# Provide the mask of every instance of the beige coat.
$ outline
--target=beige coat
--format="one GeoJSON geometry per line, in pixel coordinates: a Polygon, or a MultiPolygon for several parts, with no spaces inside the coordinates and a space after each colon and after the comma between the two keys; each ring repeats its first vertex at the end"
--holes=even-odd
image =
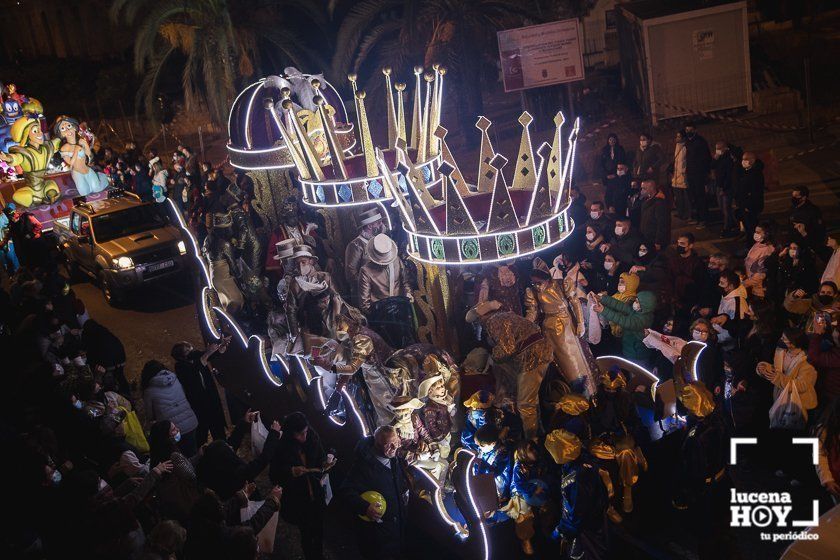
{"type": "Polygon", "coordinates": [[[367,313],[373,303],[390,297],[411,295],[411,289],[401,261],[397,258],[391,265],[383,266],[369,262],[363,265],[359,271],[357,288],[359,297],[359,306],[361,310],[367,313]]]}
{"type": "Polygon", "coordinates": [[[344,270],[345,280],[351,287],[353,298],[353,304],[358,306],[357,289],[357,278],[361,267],[368,262],[366,247],[369,240],[361,235],[357,235],[347,246],[345,250],[344,270]]]}
{"type": "Polygon", "coordinates": [[[672,181],[672,188],[686,189],[687,187],[685,174],[686,168],[686,148],[684,144],[676,144],[674,158],[674,169],[672,181]]]}
{"type": "Polygon", "coordinates": [[[778,398],[787,383],[793,382],[799,394],[803,407],[806,411],[816,408],[818,403],[815,388],[817,373],[815,369],[807,360],[807,354],[803,351],[793,362],[789,371],[784,371],[783,367],[785,350],[777,349],[774,356],[774,365],[775,374],[771,381],[774,386],[774,401],[778,398]]]}

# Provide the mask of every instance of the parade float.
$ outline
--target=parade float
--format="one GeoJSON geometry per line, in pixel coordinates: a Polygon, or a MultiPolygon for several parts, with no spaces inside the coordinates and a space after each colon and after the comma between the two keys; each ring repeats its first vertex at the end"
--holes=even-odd
{"type": "MultiPolygon", "coordinates": [[[[350,76],[356,119],[353,124],[335,88],[321,77],[292,72],[266,78],[247,87],[234,102],[229,121],[231,164],[249,172],[255,183],[254,209],[263,223],[286,223],[270,212],[284,201],[284,211],[299,217],[302,206],[318,211],[330,234],[342,235],[340,225],[349,210],[372,209],[387,220],[392,231],[407,236],[407,254],[416,264],[418,287],[411,298],[400,298],[416,321],[421,340],[383,355],[370,341],[376,339],[335,291],[329,273],[312,271],[307,281],[259,268],[262,255],[291,266],[297,258],[309,269],[316,260],[311,225],[298,230],[299,218],[288,222],[289,237],[265,247],[243,210],[233,208],[208,220],[214,226],[203,244],[193,235],[171,201],[196,263],[201,331],[208,342],[230,337],[235,342],[216,364],[226,388],[260,411],[305,409],[325,440],[347,458],[356,442],[385,423],[394,426],[407,446],[403,455],[411,467],[413,510],[442,537],[464,545],[459,555],[488,559],[492,554],[493,515],[499,508],[493,475],[478,472],[476,448],[463,442],[465,405],[472,418],[492,405],[462,392],[463,372],[450,354],[454,307],[446,269],[468,264],[501,262],[527,257],[561,243],[575,227],[567,212],[579,126],[576,119],[566,134],[564,114],[557,112],[550,141],[533,146],[530,128],[533,119],[526,111],[518,120],[522,130],[515,161],[496,152],[489,137],[490,120],[478,118],[481,141],[475,182],[467,180],[447,143],[441,115],[445,69],[435,66],[430,73],[416,67],[411,122],[404,107],[405,83],[393,83],[390,69],[384,69],[387,145],[374,146],[364,91],[358,91],[356,76],[350,76]],[[295,281],[324,295],[314,309],[316,317],[342,308],[331,328],[338,334],[335,339],[306,331],[285,314],[295,281]],[[256,321],[253,309],[274,307],[256,321]],[[266,294],[276,280],[277,298],[266,294]]],[[[696,379],[694,368],[703,343],[689,342],[677,353],[674,379],[661,383],[656,375],[620,357],[601,357],[593,362],[603,377],[619,371],[654,440],[667,431],[660,418],[676,416],[675,397],[683,383],[696,379]]]]}
{"type": "Polygon", "coordinates": [[[64,116],[58,118],[52,130],[48,125],[40,102],[19,92],[15,84],[0,87],[2,91],[2,114],[0,118],[0,202],[3,206],[12,202],[19,208],[32,213],[47,231],[51,229],[53,221],[67,215],[71,209],[74,197],[87,196],[89,201],[104,197],[109,183],[107,177],[88,167],[92,157],[93,136],[73,118],[64,116]]]}

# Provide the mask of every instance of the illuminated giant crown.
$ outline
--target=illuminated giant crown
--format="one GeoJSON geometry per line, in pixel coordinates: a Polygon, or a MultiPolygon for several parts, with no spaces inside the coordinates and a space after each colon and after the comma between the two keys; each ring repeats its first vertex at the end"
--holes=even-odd
{"type": "Polygon", "coordinates": [[[304,202],[319,207],[344,207],[386,202],[397,208],[409,239],[408,252],[412,258],[436,265],[500,262],[541,251],[559,243],[568,236],[574,226],[567,213],[579,123],[577,119],[567,137],[563,137],[564,115],[556,113],[551,141],[533,149],[530,128],[534,117],[524,111],[518,120],[522,128],[519,150],[514,165],[508,166],[508,159],[494,150],[489,136],[490,120],[480,116],[475,126],[482,132],[476,183],[468,183],[446,142],[447,129],[440,125],[445,69],[438,66],[425,75],[420,67],[415,68],[415,87],[410,137],[408,135],[403,95],[405,84],[391,84],[391,69],[385,69],[388,145],[384,150],[373,146],[363,91],[357,91],[355,75],[349,76],[354,91],[360,152],[352,156],[339,140],[335,116],[327,113],[320,80],[313,79],[315,114],[324,139],[323,151],[317,151],[295,108],[289,88],[280,88],[283,119],[273,98],[264,98],[264,107],[285,142],[302,186],[304,202]]]}

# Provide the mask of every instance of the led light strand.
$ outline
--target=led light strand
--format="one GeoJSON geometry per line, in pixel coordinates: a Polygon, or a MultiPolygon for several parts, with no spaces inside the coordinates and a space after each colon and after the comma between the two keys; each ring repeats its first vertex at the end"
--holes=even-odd
{"type": "Polygon", "coordinates": [[[470,457],[465,473],[465,485],[467,489],[469,500],[477,519],[481,533],[484,550],[484,560],[489,560],[490,556],[490,552],[489,543],[481,513],[478,507],[471,488],[470,479],[473,464],[476,458],[476,455],[470,451],[462,448],[458,450],[458,453],[467,453],[470,457]]]}

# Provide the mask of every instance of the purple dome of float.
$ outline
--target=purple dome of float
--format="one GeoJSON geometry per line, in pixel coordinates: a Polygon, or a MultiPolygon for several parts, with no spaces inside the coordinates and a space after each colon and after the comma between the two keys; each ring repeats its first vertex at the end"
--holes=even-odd
{"type": "Polygon", "coordinates": [[[233,102],[228,120],[228,153],[232,166],[246,170],[290,168],[294,165],[280,130],[271,112],[265,108],[268,99],[278,108],[283,100],[282,88],[290,89],[295,112],[303,123],[316,149],[323,144],[323,129],[317,116],[317,107],[313,101],[316,95],[323,97],[327,111],[334,121],[339,142],[345,150],[351,149],[355,143],[355,138],[345,105],[335,88],[320,75],[304,74],[293,68],[286,68],[283,75],[268,76],[248,86],[240,92],[233,102]],[[312,84],[313,80],[320,82],[317,92],[312,84]]]}

